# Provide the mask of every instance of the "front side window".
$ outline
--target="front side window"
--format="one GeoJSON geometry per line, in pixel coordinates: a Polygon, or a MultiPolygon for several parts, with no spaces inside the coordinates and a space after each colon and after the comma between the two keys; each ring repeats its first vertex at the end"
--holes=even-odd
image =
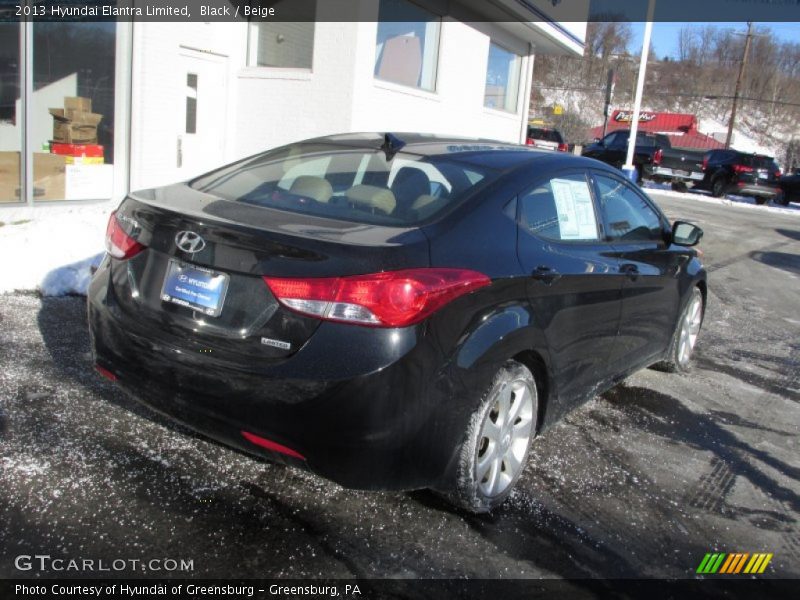
{"type": "MultiPolygon", "coordinates": [[[[265,21],[251,22],[249,33],[248,66],[280,68],[313,69],[313,58],[315,26],[314,22],[279,22],[265,21]]],[[[277,8],[285,16],[288,11],[296,12],[299,18],[304,15],[315,14],[316,0],[293,0],[289,3],[284,0],[277,8]]]]}
{"type": "Polygon", "coordinates": [[[556,241],[594,241],[599,240],[597,220],[589,184],[585,176],[577,173],[555,177],[535,187],[520,197],[520,218],[523,229],[537,236],[556,241]]]}
{"type": "Polygon", "coordinates": [[[597,174],[596,179],[598,189],[600,206],[606,223],[608,240],[613,241],[636,242],[643,241],[663,241],[662,225],[660,217],[644,198],[623,181],[597,174]]]}
{"type": "Polygon", "coordinates": [[[491,169],[464,163],[448,156],[424,156],[400,152],[388,159],[384,151],[369,149],[360,150],[321,143],[304,144],[300,143],[277,149],[223,168],[191,181],[192,187],[228,201],[353,222],[404,227],[425,221],[463,201],[481,185],[495,179],[498,174],[491,169]]]}
{"type": "Polygon", "coordinates": [[[494,43],[490,43],[489,52],[484,104],[486,107],[516,113],[517,109],[522,60],[520,56],[494,43]]]}
{"type": "Polygon", "coordinates": [[[435,91],[436,83],[441,19],[436,15],[406,0],[380,0],[374,75],[377,79],[430,91],[435,91]]]}

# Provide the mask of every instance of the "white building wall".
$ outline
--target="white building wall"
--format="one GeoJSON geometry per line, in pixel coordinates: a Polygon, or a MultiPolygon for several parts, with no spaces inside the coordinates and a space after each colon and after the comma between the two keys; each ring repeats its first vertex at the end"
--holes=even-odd
{"type": "MultiPolygon", "coordinates": [[[[131,190],[167,184],[180,179],[177,166],[177,139],[186,91],[185,73],[181,61],[181,50],[191,49],[212,53],[231,65],[243,65],[246,48],[246,25],[237,23],[178,23],[136,22],[133,29],[131,120],[131,190]]],[[[238,105],[233,74],[230,69],[227,76],[227,110],[221,115],[228,132],[233,131],[238,105]]],[[[224,141],[207,151],[218,155],[218,165],[228,161],[234,153],[235,135],[227,135],[224,141]]]]}
{"type": "Polygon", "coordinates": [[[292,142],[317,136],[351,131],[356,53],[356,46],[352,43],[360,23],[316,23],[313,66],[312,73],[305,70],[241,67],[236,72],[238,113],[235,129],[234,156],[240,157],[292,142]]]}
{"type": "Polygon", "coordinates": [[[511,40],[491,24],[468,24],[445,20],[441,29],[437,83],[435,92],[429,92],[374,79],[375,48],[378,23],[360,23],[356,45],[359,51],[357,56],[352,126],[354,131],[405,131],[446,134],[470,137],[483,137],[513,142],[521,142],[521,129],[525,75],[525,69],[530,68],[528,60],[524,60],[518,100],[517,114],[484,108],[484,96],[490,39],[493,35],[501,38],[505,46],[523,55],[527,55],[527,45],[517,40],[511,40]]]}
{"type": "Polygon", "coordinates": [[[467,24],[455,21],[444,21],[441,28],[437,82],[435,93],[376,80],[374,74],[377,22],[318,22],[315,26],[313,70],[247,67],[247,23],[135,23],[133,29],[131,115],[130,189],[134,190],[179,181],[187,176],[177,168],[177,143],[186,95],[185,71],[181,62],[181,51],[210,53],[226,63],[227,104],[221,114],[225,139],[208,147],[215,164],[221,165],[264,150],[311,137],[350,131],[426,132],[518,142],[524,140],[527,101],[533,57],[531,45],[492,23],[467,24]],[[516,114],[483,107],[489,46],[492,39],[523,57],[516,114]]]}

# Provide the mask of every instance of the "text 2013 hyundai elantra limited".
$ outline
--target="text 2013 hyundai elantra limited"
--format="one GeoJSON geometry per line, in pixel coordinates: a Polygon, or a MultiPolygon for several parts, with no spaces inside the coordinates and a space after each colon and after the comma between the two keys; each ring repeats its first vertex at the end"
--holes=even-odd
{"type": "Polygon", "coordinates": [[[108,222],[108,253],[92,282],[87,300],[96,367],[146,404],[215,439],[257,455],[305,467],[343,485],[360,489],[435,489],[469,510],[485,512],[505,500],[523,470],[530,444],[538,432],[573,407],[636,370],[659,362],[674,370],[687,369],[704,314],[706,275],[693,248],[703,233],[688,222],[671,225],[653,202],[616,170],[594,160],[495,142],[406,134],[351,134],[312,139],[251,157],[185,183],[130,194],[108,222]]]}

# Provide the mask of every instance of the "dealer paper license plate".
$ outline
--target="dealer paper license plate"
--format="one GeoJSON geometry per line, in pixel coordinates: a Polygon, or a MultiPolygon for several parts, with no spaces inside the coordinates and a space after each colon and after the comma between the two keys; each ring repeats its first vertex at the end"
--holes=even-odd
{"type": "Polygon", "coordinates": [[[202,313],[207,316],[216,317],[221,313],[229,281],[228,275],[193,265],[170,260],[162,289],[161,296],[162,301],[180,305],[202,313]]]}

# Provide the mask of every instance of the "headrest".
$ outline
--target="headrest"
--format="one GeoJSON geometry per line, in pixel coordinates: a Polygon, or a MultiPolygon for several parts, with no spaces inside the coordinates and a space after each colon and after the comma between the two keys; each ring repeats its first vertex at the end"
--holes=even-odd
{"type": "Polygon", "coordinates": [[[388,189],[375,186],[362,184],[354,186],[347,191],[346,196],[349,201],[362,207],[371,208],[379,210],[387,215],[392,213],[396,206],[396,200],[394,194],[388,189]]]}
{"type": "Polygon", "coordinates": [[[428,194],[426,194],[418,197],[412,204],[411,209],[417,212],[418,217],[423,219],[441,209],[448,202],[448,198],[438,198],[428,194]]]}
{"type": "Polygon", "coordinates": [[[327,203],[330,199],[333,193],[333,189],[330,183],[323,178],[312,176],[299,176],[294,181],[290,189],[290,193],[310,198],[322,203],[327,203]]]}

